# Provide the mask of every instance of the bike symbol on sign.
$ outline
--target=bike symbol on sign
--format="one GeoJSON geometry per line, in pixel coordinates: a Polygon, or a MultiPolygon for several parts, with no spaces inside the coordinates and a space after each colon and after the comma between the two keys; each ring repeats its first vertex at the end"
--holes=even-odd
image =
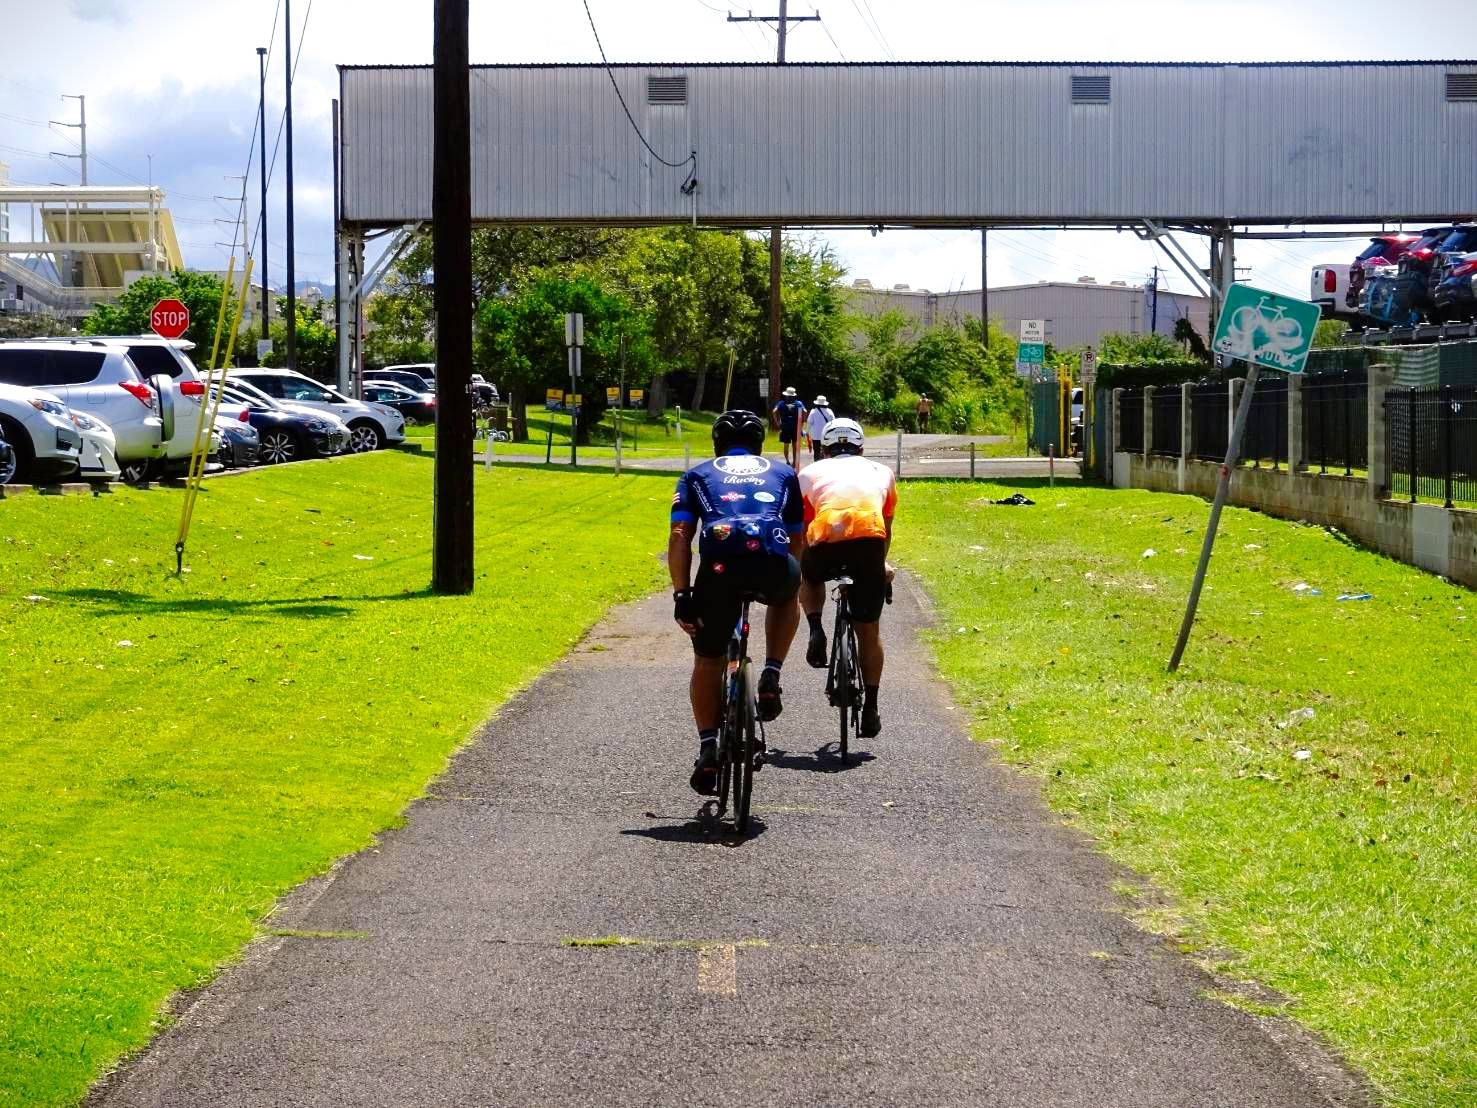
{"type": "Polygon", "coordinates": [[[1286,317],[1284,306],[1267,307],[1268,297],[1263,296],[1255,306],[1245,305],[1232,312],[1229,330],[1216,343],[1217,352],[1245,360],[1269,360],[1287,366],[1294,364],[1303,345],[1303,332],[1299,321],[1286,317]]]}

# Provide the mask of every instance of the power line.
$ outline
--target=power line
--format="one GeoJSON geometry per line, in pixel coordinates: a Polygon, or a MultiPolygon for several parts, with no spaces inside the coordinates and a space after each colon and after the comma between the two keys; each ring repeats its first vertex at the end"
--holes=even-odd
{"type": "Polygon", "coordinates": [[[892,59],[896,61],[897,57],[887,41],[875,14],[871,6],[870,0],[861,0],[869,15],[885,50],[892,59]]]}
{"type": "MultiPolygon", "coordinates": [[[[851,4],[865,27],[883,50],[884,54],[895,61],[897,59],[888,46],[878,27],[874,27],[868,20],[857,0],[851,0],[851,4]]],[[[866,8],[870,12],[870,4],[866,8]]]]}
{"type": "Polygon", "coordinates": [[[587,0],[582,0],[602,61],[613,88],[631,126],[638,138],[654,159],[670,168],[681,168],[692,165],[695,173],[696,153],[692,152],[687,159],[679,162],[669,161],[658,154],[648,141],[638,125],[625,101],[606,56],[587,0]]]}
{"type": "MultiPolygon", "coordinates": [[[[824,21],[818,20],[824,33],[843,61],[849,61],[824,21]]],[[[814,8],[813,10],[818,16],[818,11],[814,8]]]]}

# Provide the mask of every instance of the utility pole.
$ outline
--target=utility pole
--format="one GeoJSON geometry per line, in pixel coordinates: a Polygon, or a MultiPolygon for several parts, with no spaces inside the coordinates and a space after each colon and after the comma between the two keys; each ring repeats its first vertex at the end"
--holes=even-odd
{"type": "Polygon", "coordinates": [[[1153,272],[1151,288],[1151,323],[1150,334],[1157,333],[1157,311],[1158,289],[1158,276],[1160,272],[1160,266],[1153,266],[1153,272]]]}
{"type": "Polygon", "coordinates": [[[987,255],[987,228],[981,226],[981,317],[982,341],[984,352],[989,353],[989,329],[987,255]]]}
{"type": "Polygon", "coordinates": [[[84,186],[88,184],[87,135],[85,111],[85,95],[62,94],[62,99],[76,99],[79,104],[79,122],[75,123],[59,121],[48,121],[54,125],[78,129],[80,133],[80,154],[66,154],[52,151],[53,156],[80,159],[80,184],[84,186]]]}
{"type": "Polygon", "coordinates": [[[436,449],[434,477],[433,591],[443,594],[470,594],[474,583],[473,450],[474,428],[471,389],[473,305],[472,301],[470,108],[468,0],[435,0],[433,54],[433,150],[434,300],[438,378],[436,449]]]}
{"type": "Polygon", "coordinates": [[[285,112],[285,187],[286,191],[285,234],[287,297],[286,304],[286,364],[289,369],[296,370],[295,221],[294,210],[292,88],[293,76],[291,42],[291,0],[284,0],[284,62],[286,95],[285,112]]]}
{"type": "Polygon", "coordinates": [[[261,244],[262,320],[261,338],[270,339],[270,299],[268,273],[267,174],[265,127],[265,64],[268,48],[258,46],[256,50],[259,60],[259,73],[260,191],[261,244]]]}
{"type": "MultiPolygon", "coordinates": [[[[781,291],[782,230],[779,226],[771,226],[770,232],[769,365],[768,369],[770,401],[777,402],[780,396],[782,376],[781,357],[782,312],[781,291]]],[[[788,12],[788,0],[779,0],[779,14],[775,16],[736,16],[728,14],[727,21],[733,23],[756,22],[775,24],[778,38],[777,53],[777,64],[785,65],[787,30],[789,22],[820,22],[820,15],[789,17],[788,12]]]]}

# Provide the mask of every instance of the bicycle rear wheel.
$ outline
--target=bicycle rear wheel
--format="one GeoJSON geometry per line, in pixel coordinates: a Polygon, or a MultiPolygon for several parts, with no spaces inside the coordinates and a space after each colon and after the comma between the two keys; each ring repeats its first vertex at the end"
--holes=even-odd
{"type": "Polygon", "coordinates": [[[740,671],[738,683],[739,690],[736,739],[731,748],[731,759],[734,797],[734,827],[739,834],[747,834],[750,816],[755,752],[755,718],[751,671],[749,664],[745,662],[740,671]]]}
{"type": "Polygon", "coordinates": [[[849,718],[853,705],[852,667],[855,663],[850,651],[854,644],[849,622],[843,614],[838,612],[833,643],[831,678],[833,693],[833,702],[839,713],[839,739],[838,754],[844,764],[848,758],[848,744],[850,727],[849,718]]]}
{"type": "Polygon", "coordinates": [[[719,739],[719,757],[717,791],[717,816],[721,819],[728,809],[733,779],[731,752],[737,740],[736,735],[738,728],[738,681],[736,677],[725,682],[724,689],[725,694],[724,711],[719,739]]]}
{"type": "MultiPolygon", "coordinates": [[[[854,627],[848,623],[847,629],[848,655],[847,686],[849,690],[850,716],[850,729],[853,737],[860,738],[860,721],[863,704],[863,682],[860,665],[860,654],[854,627]]],[[[843,751],[846,742],[843,738],[843,751]]]]}

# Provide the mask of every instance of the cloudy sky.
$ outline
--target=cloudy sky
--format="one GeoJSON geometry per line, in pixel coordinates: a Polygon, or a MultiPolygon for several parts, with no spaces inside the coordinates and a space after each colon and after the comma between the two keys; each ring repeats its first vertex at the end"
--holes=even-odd
{"type": "MultiPolygon", "coordinates": [[[[187,262],[196,267],[224,267],[234,203],[214,198],[239,193],[256,117],[259,45],[272,45],[267,99],[269,156],[279,131],[283,96],[281,0],[238,0],[230,5],[190,0],[0,0],[0,155],[15,182],[77,182],[77,162],[50,152],[75,152],[75,131],[48,124],[75,118],[76,103],[62,94],[86,94],[93,184],[157,182],[166,188],[187,262]]],[[[1389,4],[1366,0],[1058,0],[817,0],[824,22],[798,25],[788,39],[790,60],[1039,60],[1050,61],[1418,59],[1477,55],[1477,6],[1467,0],[1405,0],[1394,22],[1389,4]]],[[[425,63],[431,61],[431,0],[291,0],[295,52],[301,44],[295,101],[298,278],[330,279],[332,271],[330,113],[338,63],[425,63]]],[[[589,0],[611,61],[756,61],[773,59],[775,35],[757,25],[726,23],[725,12],[748,10],[716,0],[589,0]]],[[[1131,235],[1102,232],[998,232],[991,234],[991,285],[1091,276],[1141,282],[1160,258],[1131,235]]],[[[472,0],[471,53],[473,62],[599,61],[581,0],[542,0],[531,5],[472,0]]],[[[978,236],[971,232],[889,231],[875,238],[863,232],[838,232],[830,238],[853,276],[938,290],[979,286],[978,236]]],[[[1259,284],[1305,295],[1310,264],[1352,257],[1352,244],[1243,244],[1237,255],[1259,284]]],[[[279,153],[269,209],[274,284],[282,275],[281,157],[279,153]]],[[[791,14],[810,14],[810,0],[791,0],[791,14]]],[[[24,212],[16,212],[17,232],[28,230],[24,212]]]]}

